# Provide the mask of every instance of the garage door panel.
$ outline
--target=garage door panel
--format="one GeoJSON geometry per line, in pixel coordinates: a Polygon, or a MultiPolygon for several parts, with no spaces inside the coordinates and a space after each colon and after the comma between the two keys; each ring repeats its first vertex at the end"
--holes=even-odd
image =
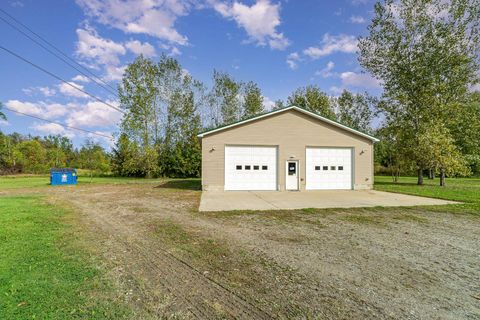
{"type": "Polygon", "coordinates": [[[313,190],[336,189],[352,189],[352,148],[306,148],[306,189],[313,190]]]}
{"type": "Polygon", "coordinates": [[[277,190],[277,170],[276,166],[277,160],[277,147],[252,146],[225,146],[225,190],[277,190]]]}

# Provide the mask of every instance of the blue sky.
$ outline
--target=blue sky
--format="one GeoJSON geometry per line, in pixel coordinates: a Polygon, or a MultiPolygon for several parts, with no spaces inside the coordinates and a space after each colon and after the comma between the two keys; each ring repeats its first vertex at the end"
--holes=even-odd
{"type": "MultiPolygon", "coordinates": [[[[309,0],[259,0],[255,1],[197,0],[186,1],[174,0],[52,0],[45,1],[25,0],[2,0],[0,7],[96,74],[111,86],[115,86],[121,77],[123,68],[140,53],[153,58],[163,53],[175,57],[190,74],[209,85],[213,69],[229,72],[238,80],[257,82],[263,91],[266,106],[271,108],[271,102],[277,99],[284,99],[297,87],[315,84],[331,95],[337,95],[344,88],[354,91],[368,91],[375,94],[380,92],[378,82],[363,72],[357,61],[357,36],[364,35],[372,14],[374,0],[317,1],[309,0]]],[[[114,133],[121,114],[0,50],[0,101],[8,108],[107,135],[114,133]]],[[[113,105],[117,104],[115,96],[102,89],[16,31],[0,20],[0,45],[17,53],[113,105]]],[[[84,141],[87,134],[5,111],[9,122],[0,122],[0,131],[30,133],[34,135],[64,134],[72,138],[77,145],[84,141]]],[[[109,140],[96,136],[100,143],[107,145],[109,140]]],[[[11,21],[1,11],[0,17],[11,21]]]]}

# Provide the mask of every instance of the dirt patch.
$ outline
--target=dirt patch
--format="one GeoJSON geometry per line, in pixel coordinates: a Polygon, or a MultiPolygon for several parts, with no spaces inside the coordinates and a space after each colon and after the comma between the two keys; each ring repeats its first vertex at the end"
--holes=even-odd
{"type": "Polygon", "coordinates": [[[309,209],[290,211],[197,213],[200,193],[187,182],[157,187],[150,185],[125,185],[80,187],[73,190],[55,189],[53,196],[68,199],[79,211],[86,226],[97,234],[99,247],[124,293],[125,299],[140,312],[156,317],[201,318],[341,318],[348,319],[371,318],[427,318],[472,319],[480,317],[480,307],[476,297],[480,291],[480,254],[478,244],[480,237],[480,218],[473,216],[436,212],[415,208],[331,209],[327,210],[309,209]]]}

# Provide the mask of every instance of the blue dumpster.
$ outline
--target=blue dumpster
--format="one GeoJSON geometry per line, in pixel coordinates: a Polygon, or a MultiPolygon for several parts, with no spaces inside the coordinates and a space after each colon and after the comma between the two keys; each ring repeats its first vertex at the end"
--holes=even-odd
{"type": "Polygon", "coordinates": [[[50,169],[50,183],[52,186],[61,185],[76,185],[77,183],[77,172],[75,169],[71,168],[52,168],[54,169],[50,169]]]}

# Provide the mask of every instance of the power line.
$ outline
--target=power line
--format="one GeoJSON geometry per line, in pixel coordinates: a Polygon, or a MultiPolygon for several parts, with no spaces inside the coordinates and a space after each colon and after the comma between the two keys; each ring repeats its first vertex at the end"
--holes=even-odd
{"type": "Polygon", "coordinates": [[[4,13],[7,16],[11,19],[34,35],[56,51],[79,67],[84,70],[99,81],[105,85],[105,86],[102,85],[92,79],[84,73],[54,53],[22,31],[11,23],[0,17],[4,22],[8,24],[13,28],[20,32],[30,39],[55,56],[60,59],[79,72],[93,81],[106,90],[116,95],[116,89],[104,81],[100,78],[94,73],[87,68],[77,62],[68,55],[53,44],[37,33],[17,19],[4,10],[0,8],[0,12],[4,13]],[[112,89],[110,90],[105,87],[106,86],[112,89]]]}
{"type": "Polygon", "coordinates": [[[49,75],[75,89],[87,95],[96,100],[117,111],[123,114],[125,112],[124,111],[120,109],[90,93],[74,85],[60,77],[45,69],[27,59],[12,51],[0,45],[0,49],[1,49],[8,53],[38,69],[49,75]]]}
{"type": "Polygon", "coordinates": [[[51,123],[59,125],[65,128],[67,128],[85,132],[87,133],[96,135],[111,139],[112,140],[114,139],[110,136],[103,134],[84,129],[71,126],[67,125],[54,121],[46,119],[33,115],[21,112],[4,106],[2,106],[3,109],[8,110],[12,112],[26,116],[40,120],[51,123]]]}
{"type": "Polygon", "coordinates": [[[18,28],[2,17],[0,15],[0,20],[1,20],[16,30],[35,43],[56,57],[61,60],[68,65],[95,83],[108,92],[117,96],[116,92],[115,92],[107,87],[106,87],[99,82],[93,78],[89,76],[84,72],[71,63],[66,60],[59,55],[54,52],[32,37],[18,28]]]}

